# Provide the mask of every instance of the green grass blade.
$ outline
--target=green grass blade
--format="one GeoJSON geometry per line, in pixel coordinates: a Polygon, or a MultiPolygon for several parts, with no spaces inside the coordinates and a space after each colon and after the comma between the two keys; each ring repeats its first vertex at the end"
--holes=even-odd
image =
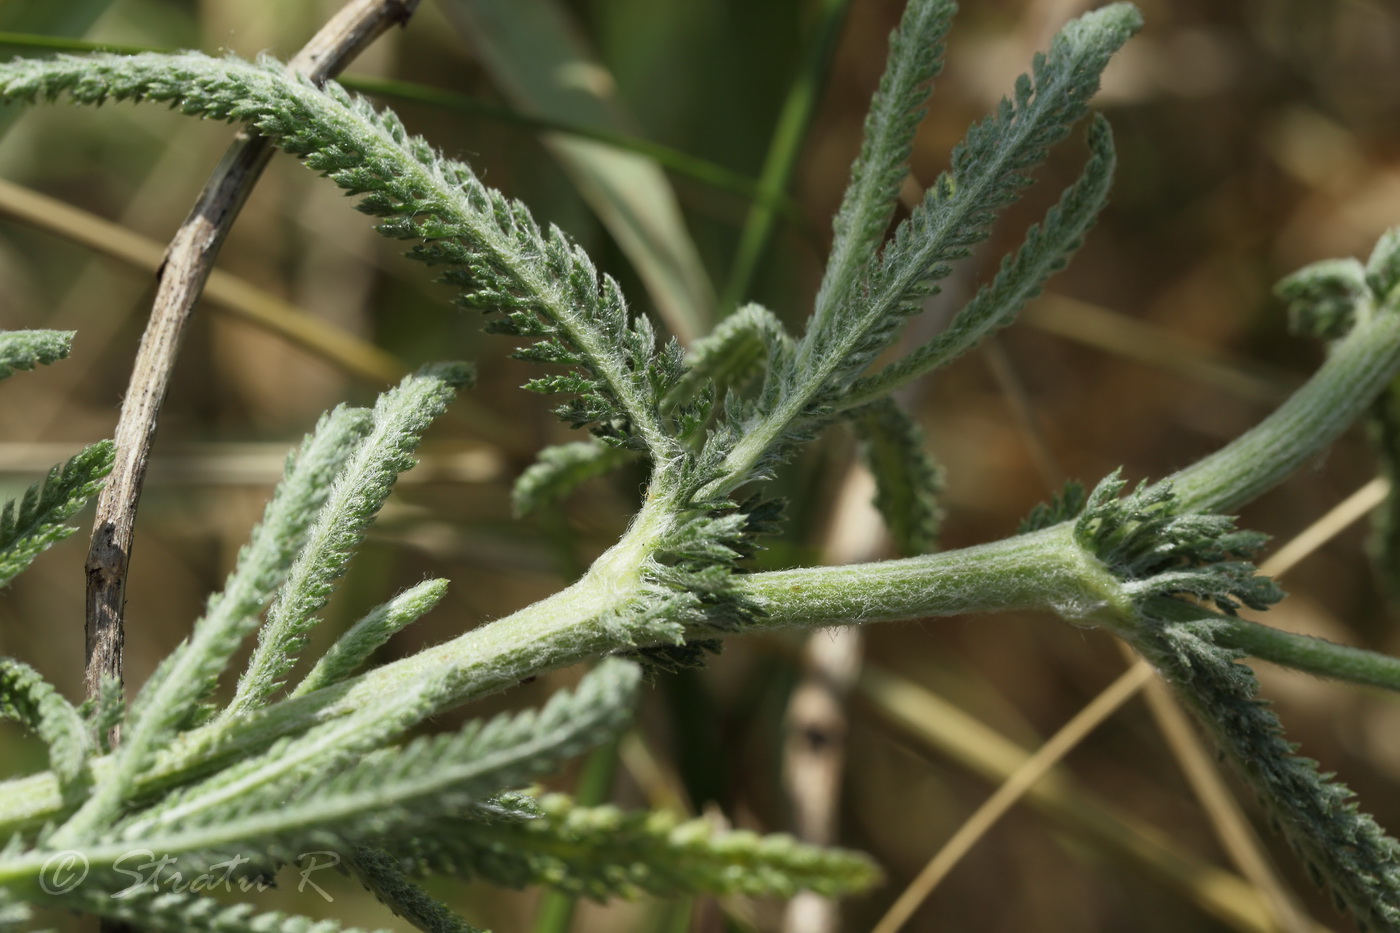
{"type": "MultiPolygon", "coordinates": [[[[662,318],[683,343],[707,331],[714,318],[712,288],[666,177],[648,158],[577,138],[546,137],[545,143],[635,267],[662,318]]],[[[560,76],[607,73],[586,46],[561,6],[550,0],[448,0],[440,5],[504,92],[523,111],[572,124],[614,131],[628,129],[619,115],[619,102],[598,86],[611,86],[611,82],[563,83],[560,76]]]]}
{"type": "Polygon", "coordinates": [[[748,296],[754,278],[774,232],[776,217],[770,201],[788,192],[831,62],[850,0],[821,0],[817,22],[802,65],[781,109],[759,180],[759,189],[767,196],[751,206],[744,225],[720,308],[722,314],[729,314],[748,296]]]}

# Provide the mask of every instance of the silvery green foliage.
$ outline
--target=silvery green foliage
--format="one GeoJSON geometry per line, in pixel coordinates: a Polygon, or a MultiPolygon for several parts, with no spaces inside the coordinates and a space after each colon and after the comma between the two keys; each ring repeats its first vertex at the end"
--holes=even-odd
{"type": "MultiPolygon", "coordinates": [[[[221,760],[217,736],[257,731],[259,717],[341,685],[386,637],[433,607],[444,593],[442,581],[427,581],[368,614],[337,642],[286,701],[259,689],[257,703],[240,706],[238,697],[210,719],[205,713],[212,688],[266,605],[296,604],[303,619],[323,603],[400,472],[410,467],[420,436],[470,376],[462,365],[428,366],[383,396],[373,410],[340,408],[325,417],[288,462],[284,478],[222,593],[214,597],[191,635],[154,674],[123,719],[124,743],[94,767],[92,754],[123,712],[119,690],[103,689],[88,723],[31,668],[6,658],[0,666],[0,713],[19,719],[45,740],[70,812],[60,822],[16,835],[0,861],[0,890],[48,903],[34,882],[51,856],[65,849],[81,853],[91,876],[63,905],[156,930],[333,930],[341,925],[152,889],[113,899],[129,881],[120,861],[134,849],[157,851],[186,878],[219,874],[234,855],[247,859],[234,876],[244,883],[267,877],[302,852],[332,848],[387,904],[425,929],[471,930],[429,897],[387,852],[413,852],[421,868],[444,864],[462,853],[461,839],[443,829],[457,820],[490,820],[509,807],[497,795],[556,769],[561,762],[615,736],[629,722],[639,679],[637,666],[617,659],[601,663],[574,691],[556,694],[543,709],[467,723],[460,731],[395,746],[405,733],[444,707],[465,675],[448,667],[432,668],[405,683],[385,701],[297,729],[257,751],[221,760]],[[147,777],[161,752],[199,732],[207,761],[153,792],[147,777]]],[[[860,856],[793,845],[777,846],[793,866],[781,883],[845,890],[866,881],[860,856]]],[[[759,841],[721,834],[692,848],[692,858],[736,870],[759,841]]],[[[284,671],[299,645],[296,638],[268,636],[262,642],[273,670],[284,671]]],[[[578,871],[613,875],[636,867],[607,867],[616,853],[603,849],[579,856],[578,871]]],[[[21,917],[22,905],[0,902],[6,916],[21,917]]],[[[765,892],[779,885],[776,867],[760,886],[765,892]]],[[[249,670],[268,665],[255,652],[249,670]]]]}
{"type": "Polygon", "coordinates": [[[286,582],[268,612],[266,622],[259,631],[259,644],[224,716],[238,715],[263,704],[282,685],[280,678],[290,670],[311,626],[315,624],[314,614],[323,608],[368,527],[391,491],[398,475],[416,463],[412,455],[424,431],[446,408],[456,390],[472,381],[471,369],[460,365],[426,366],[417,377],[405,380],[401,386],[383,395],[371,413],[368,434],[352,455],[346,460],[307,531],[305,541],[288,570],[286,582]]]}
{"type": "MultiPolygon", "coordinates": [[[[0,513],[0,587],[5,586],[47,548],[71,535],[77,529],[63,524],[94,495],[112,466],[113,446],[105,441],[90,446],[63,464],[54,466],[43,480],[29,487],[20,499],[6,501],[0,513]]],[[[19,370],[32,370],[36,365],[53,363],[68,356],[74,336],[72,332],[35,330],[31,331],[0,331],[0,380],[19,370]]]]}
{"type": "Polygon", "coordinates": [[[50,766],[66,790],[75,789],[93,746],[88,728],[76,709],[33,668],[12,658],[0,657],[0,717],[18,721],[43,739],[49,750],[50,766]]]}
{"type": "Polygon", "coordinates": [[[1031,226],[1019,251],[1005,257],[993,281],[979,289],[973,300],[957,313],[947,328],[927,343],[873,375],[862,377],[852,386],[846,404],[879,397],[921,375],[946,365],[990,334],[1010,324],[1027,302],[1039,295],[1046,281],[1067,264],[1107,201],[1115,164],[1111,132],[1102,116],[1095,116],[1087,136],[1091,155],[1079,180],[1065,192],[1040,225],[1031,226]]]}
{"type": "Polygon", "coordinates": [[[815,304],[810,329],[829,327],[832,318],[851,302],[883,241],[908,169],[908,160],[934,77],[942,70],[943,40],[957,7],[953,2],[942,1],[908,4],[898,28],[891,34],[888,64],[868,112],[861,148],[851,170],[851,180],[833,222],[834,243],[815,304]]]}
{"type": "Polygon", "coordinates": [[[1284,595],[1273,581],[1256,575],[1256,568],[1246,560],[1261,549],[1268,538],[1258,533],[1236,530],[1233,517],[1184,511],[1178,508],[1169,483],[1143,484],[1126,496],[1120,496],[1126,484],[1116,471],[1096,486],[1074,521],[1074,537],[1125,584],[1124,591],[1136,601],[1150,596],[1189,596],[1232,613],[1242,605],[1264,611],[1284,595]]]}
{"type": "Polygon", "coordinates": [[[1206,726],[1221,750],[1256,792],[1271,818],[1309,868],[1315,882],[1330,889],[1338,909],[1351,911],[1363,927],[1385,931],[1400,929],[1400,845],[1359,808],[1348,788],[1320,769],[1315,761],[1296,754],[1296,746],[1285,738],[1278,717],[1258,697],[1258,684],[1250,668],[1239,661],[1242,655],[1219,644],[1215,634],[1217,619],[1183,602],[1154,600],[1142,604],[1149,624],[1133,645],[1157,668],[1179,696],[1206,726]]]}
{"type": "Polygon", "coordinates": [[[1121,580],[1139,618],[1127,636],[1137,651],[1152,663],[1209,730],[1223,752],[1254,789],[1273,820],[1307,864],[1316,882],[1329,887],[1339,908],[1351,910],[1364,925],[1384,931],[1400,928],[1400,845],[1358,808],[1349,789],[1320,771],[1315,761],[1297,755],[1275,714],[1257,698],[1258,683],[1238,652],[1219,643],[1220,620],[1204,603],[1232,615],[1241,605],[1262,611],[1284,596],[1273,582],[1257,575],[1248,560],[1264,545],[1264,535],[1235,530],[1233,518],[1180,511],[1168,484],[1144,485],[1120,498],[1125,482],[1115,473],[1096,487],[1073,522],[1076,539],[1121,580]]]}
{"type": "Polygon", "coordinates": [[[404,918],[417,929],[430,933],[486,933],[465,922],[413,881],[401,867],[400,860],[381,849],[357,847],[347,862],[348,867],[358,880],[397,916],[404,918]]]}
{"type": "Polygon", "coordinates": [[[554,445],[545,448],[538,453],[537,461],[520,474],[512,490],[512,502],[515,514],[521,516],[531,514],[544,504],[564,499],[579,485],[589,479],[607,474],[630,459],[626,451],[594,440],[554,445]]]}
{"type": "Polygon", "coordinates": [[[431,610],[445,595],[448,583],[441,579],[425,581],[401,593],[389,602],[377,607],[353,624],[327,651],[289,695],[298,696],[339,682],[354,673],[367,662],[371,655],[396,633],[431,610]]]}
{"type": "Polygon", "coordinates": [[[0,586],[6,585],[47,548],[71,535],[76,529],[65,524],[95,493],[112,466],[114,449],[109,441],[103,441],[89,446],[66,462],[52,468],[44,480],[30,486],[20,499],[7,501],[0,513],[0,586]]]}
{"type": "MultiPolygon", "coordinates": [[[[374,413],[359,413],[343,408],[325,417],[296,457],[289,458],[286,473],[248,547],[244,550],[223,594],[211,598],[207,614],[196,623],[191,637],[162,663],[134,701],[112,769],[96,784],[93,795],[54,835],[56,842],[77,838],[111,822],[132,794],[137,778],[178,731],[201,716],[201,707],[244,638],[258,627],[260,609],[282,587],[297,586],[286,598],[304,605],[324,596],[366,525],[373,520],[395,473],[412,464],[409,453],[432,418],[405,409],[404,396],[419,404],[431,397],[430,412],[439,413],[469,374],[464,366],[427,367],[420,375],[407,377],[398,391],[387,393],[374,413]],[[293,583],[289,576],[308,552],[324,563],[326,550],[332,551],[331,568],[322,574],[307,573],[293,583]],[[328,511],[347,528],[330,529],[324,520],[328,511]],[[378,463],[382,469],[365,469],[365,459],[378,463]]],[[[296,642],[283,638],[274,650],[289,651],[296,642]]],[[[283,654],[272,663],[289,661],[283,654]]],[[[254,656],[255,665],[268,655],[254,656]]]]}
{"type": "Polygon", "coordinates": [[[6,378],[18,370],[32,370],[38,365],[52,363],[68,357],[75,332],[44,330],[26,330],[22,331],[0,331],[0,379],[6,378]]]}
{"type": "Polygon", "coordinates": [[[169,102],[190,113],[248,123],[362,199],[361,209],[384,218],[382,232],[419,241],[410,255],[445,268],[447,280],[464,288],[461,302],[501,313],[493,327],[536,341],[521,352],[530,359],[574,367],[574,374],[536,379],[532,388],[577,396],[560,411],[572,424],[589,425],[604,440],[645,451],[657,462],[688,461],[677,491],[704,500],[763,475],[793,442],[805,436],[817,407],[835,402],[875,354],[892,342],[899,325],[952,260],[967,254],[999,210],[1014,201],[1029,171],[1083,114],[1107,60],[1141,21],[1130,5],[1114,4],[1070,23],[994,116],[975,127],[925,201],[874,263],[880,230],[890,214],[928,82],[938,68],[940,40],[951,8],[947,3],[915,3],[893,41],[891,62],[874,110],[871,142],[863,149],[837,226],[836,267],[820,311],[797,350],[772,359],[758,405],[736,404],[700,452],[689,454],[677,441],[679,423],[699,417],[689,400],[663,407],[684,370],[679,347],[657,344],[645,319],[631,319],[614,282],[597,275],[588,259],[557,230],[540,231],[523,207],[484,187],[467,166],[437,156],[427,144],[406,134],[397,120],[330,84],[323,92],[287,75],[274,63],[251,64],[192,55],[71,58],[16,62],[0,70],[0,95],[30,101],[65,94],[82,103],[134,98],[169,102]],[[755,416],[771,399],[778,407],[764,418],[755,416]],[[739,433],[747,443],[734,451],[739,433]]]}
{"type": "MultiPolygon", "coordinates": [[[[376,648],[439,601],[445,584],[429,580],[369,613],[337,642],[288,696],[282,688],[310,629],[428,426],[471,376],[459,363],[425,367],[367,410],[342,407],[326,416],[300,448],[227,585],[124,712],[118,691],[108,684],[86,719],[18,661],[0,665],[0,712],[20,718],[49,743],[56,793],[10,823],[0,862],[0,923],[22,915],[45,859],[64,848],[83,853],[97,882],[62,903],[153,929],[322,931],[342,927],[176,893],[107,898],[117,860],[135,844],[168,855],[186,872],[206,870],[232,851],[256,850],[247,872],[269,873],[307,847],[334,847],[369,889],[422,930],[470,930],[415,883],[424,872],[451,871],[513,885],[543,883],[585,895],[843,892],[869,885],[876,874],[862,856],[647,814],[511,793],[625,727],[639,686],[637,666],[613,657],[545,706],[402,743],[405,733],[446,708],[536,673],[609,654],[638,653],[663,666],[694,662],[711,638],[761,621],[766,608],[734,582],[779,512],[776,502],[737,492],[768,477],[799,446],[840,416],[853,423],[879,484],[878,503],[902,548],[912,553],[934,547],[939,477],[917,424],[888,398],[889,391],[941,366],[1010,321],[1077,249],[1106,200],[1115,160],[1107,122],[1093,118],[1084,172],[942,334],[873,375],[867,369],[1029,182],[1028,174],[1084,115],[1107,61],[1141,24],[1132,6],[1115,2],[1069,23],[990,117],[973,127],[917,209],[883,242],[954,6],[944,0],[912,0],[898,29],[835,226],[832,256],[804,336],[793,338],[770,310],[749,304],[685,352],[629,312],[620,290],[561,230],[540,228],[525,209],[334,83],[318,89],[270,60],[254,63],[195,54],[73,57],[0,65],[0,99],[159,100],[192,114],[248,124],[355,196],[386,235],[414,242],[409,255],[440,268],[463,304],[491,314],[489,328],[520,339],[520,357],[565,368],[526,387],[567,397],[558,414],[595,438],[546,450],[515,487],[523,513],[634,457],[651,461],[647,495],[629,531],[577,582],[551,599],[392,666],[364,669],[376,648]],[[229,705],[210,706],[219,679],[254,630],[259,643],[229,705]],[[106,732],[120,719],[124,742],[104,757],[106,732]]],[[[1053,568],[1080,621],[1112,624],[1168,676],[1257,788],[1306,859],[1364,922],[1399,929],[1395,844],[1282,739],[1276,720],[1253,699],[1253,678],[1215,638],[1224,612],[1265,607],[1282,595],[1246,561],[1263,542],[1222,516],[1185,510],[1167,483],[1124,492],[1116,473],[1087,496],[1077,486],[1031,517],[1004,565],[1034,576],[1015,562],[1048,541],[1061,550],[1053,568]]],[[[1367,264],[1349,261],[1310,267],[1283,287],[1308,330],[1334,340],[1391,305],[1400,273],[1400,236],[1387,237],[1367,264]]],[[[92,490],[111,453],[98,445],[66,465],[0,518],[0,569],[23,566],[92,490]]],[[[0,374],[60,355],[67,337],[0,339],[0,374]]],[[[987,585],[988,600],[953,593],[957,606],[1057,606],[1009,577],[987,585]]],[[[937,582],[904,577],[892,589],[938,593],[937,582]]],[[[973,578],[982,564],[952,556],[943,565],[973,578]]],[[[917,560],[884,569],[917,573],[917,560]]]]}
{"type": "Polygon", "coordinates": [[[455,871],[512,887],[551,882],[569,893],[598,900],[619,896],[632,897],[645,893],[665,897],[684,890],[717,895],[774,893],[787,896],[805,889],[831,895],[870,885],[880,877],[871,861],[853,853],[810,847],[784,835],[760,836],[750,832],[721,832],[709,818],[686,820],[666,812],[628,812],[613,806],[582,807],[565,795],[551,794],[536,801],[516,802],[516,812],[458,822],[454,828],[459,851],[450,854],[455,871]]]}
{"type": "MultiPolygon", "coordinates": [[[[561,231],[539,229],[525,208],[483,185],[466,165],[443,158],[387,115],[331,84],[320,90],[269,61],[256,64],[197,55],[67,58],[0,66],[0,95],[13,101],[67,96],[83,104],[132,98],[168,102],[188,113],[247,123],[355,195],[387,235],[416,241],[410,255],[441,268],[464,304],[493,313],[491,328],[526,340],[519,356],[568,369],[530,382],[531,390],[570,395],[558,413],[597,436],[593,444],[554,448],[521,480],[516,501],[526,509],[621,461],[623,450],[649,457],[653,468],[647,504],[632,533],[579,584],[606,595],[595,620],[614,648],[648,648],[663,665],[684,661],[703,644],[685,641],[687,628],[730,631],[757,611],[729,595],[729,576],[778,514],[773,502],[730,499],[737,488],[760,478],[832,418],[841,398],[953,259],[961,258],[1026,182],[1024,175],[1082,114],[1108,57],[1137,25],[1137,13],[1121,3],[1068,26],[996,116],[975,128],[925,202],[886,249],[879,251],[953,6],[939,1],[912,3],[897,33],[837,225],[832,265],[807,336],[793,341],[770,311],[750,305],[685,355],[629,313],[619,289],[561,231]]],[[[458,671],[431,666],[380,705],[278,732],[261,746],[245,737],[240,758],[218,761],[223,736],[246,736],[346,683],[376,645],[438,599],[438,584],[374,611],[339,642],[288,701],[275,699],[305,635],[425,428],[467,377],[461,368],[439,367],[410,378],[369,413],[342,408],[325,419],[296,457],[227,587],[134,701],[121,745],[96,772],[88,799],[0,867],[0,879],[18,876],[53,846],[81,847],[101,878],[120,846],[140,841],[195,871],[234,844],[257,845],[264,871],[303,844],[329,841],[356,853],[356,869],[387,900],[428,926],[451,924],[380,851],[409,844],[420,866],[487,856],[440,829],[458,821],[518,834],[517,881],[545,881],[586,893],[844,890],[870,883],[871,867],[857,856],[610,810],[572,810],[558,800],[502,810],[492,797],[614,733],[626,719],[636,669],[613,661],[544,708],[393,750],[396,737],[463,692],[458,671]],[[207,704],[217,679],[270,602],[257,649],[232,703],[216,713],[207,704]],[[184,747],[211,758],[151,789],[162,750],[193,730],[184,747]],[[564,865],[543,862],[549,840],[568,841],[582,854],[564,865]]],[[[932,545],[935,474],[913,422],[885,403],[868,399],[860,420],[898,536],[913,550],[932,545]]],[[[123,902],[121,916],[156,928],[303,929],[305,921],[152,896],[123,902]]],[[[1077,232],[1043,245],[1033,230],[1028,246],[1045,270],[1056,269],[1093,217],[1093,197],[1078,197],[1077,232]]],[[[1088,177],[1101,188],[1111,169],[1106,130],[1098,127],[1088,177]]],[[[1019,296],[994,295],[998,320],[1010,317],[1035,287],[1018,282],[1019,296]]],[[[111,916],[114,908],[90,897],[79,905],[111,916]]]]}

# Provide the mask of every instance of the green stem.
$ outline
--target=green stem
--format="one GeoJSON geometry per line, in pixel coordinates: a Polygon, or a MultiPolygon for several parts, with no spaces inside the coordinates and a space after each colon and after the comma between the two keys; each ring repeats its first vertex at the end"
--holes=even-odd
{"type": "MultiPolygon", "coordinates": [[[[620,615],[636,597],[644,566],[672,517],[665,499],[651,499],[618,544],[597,559],[585,577],[561,591],[511,615],[471,630],[448,642],[342,682],[258,710],[241,719],[211,725],[186,733],[159,754],[154,763],[134,781],[133,796],[138,798],[165,790],[218,769],[224,763],[264,750],[280,737],[301,733],[314,726],[391,700],[416,684],[447,672],[450,677],[439,708],[450,708],[505,689],[539,674],[633,647],[632,636],[620,615]]],[[[0,784],[0,839],[53,818],[65,809],[51,772],[0,784]]],[[[112,756],[92,761],[95,779],[99,780],[112,767],[112,756]]]]}
{"type": "Polygon", "coordinates": [[[1400,692],[1400,659],[1368,650],[1333,643],[1314,637],[1287,632],[1237,617],[1222,617],[1215,635],[1218,642],[1255,658],[1323,677],[1400,692]]]}
{"type": "MultiPolygon", "coordinates": [[[[206,727],[183,735],[139,780],[139,791],[148,793],[178,785],[229,760],[264,748],[277,739],[383,700],[424,677],[450,670],[454,687],[445,705],[456,705],[501,690],[531,676],[633,646],[616,613],[634,599],[646,561],[672,519],[668,500],[654,497],[642,509],[629,532],[575,584],[545,600],[416,655],[218,728],[206,727]]],[[[1119,580],[1075,541],[1070,523],[960,551],[861,565],[807,568],[734,577],[736,595],[760,601],[768,615],[747,629],[836,625],[1009,610],[1041,609],[1071,620],[1124,632],[1137,618],[1119,580]]],[[[1314,377],[1274,414],[1235,443],[1170,478],[1191,509],[1208,510],[1232,507],[1258,494],[1321,450],[1355,418],[1400,369],[1400,313],[1388,307],[1358,323],[1314,377]]],[[[1316,673],[1395,689],[1400,686],[1400,662],[1228,618],[1222,625],[1223,642],[1255,656],[1316,673]]],[[[0,838],[59,817],[65,809],[52,773],[0,784],[0,838]]],[[[110,757],[92,762],[96,778],[110,767],[110,757]]]]}
{"type": "Polygon", "coordinates": [[[1220,450],[1167,478],[1183,510],[1201,512],[1230,511],[1258,497],[1330,445],[1340,434],[1361,417],[1400,370],[1400,295],[1392,295],[1381,308],[1361,317],[1346,337],[1334,344],[1328,358],[1315,374],[1267,419],[1220,450]]]}
{"type": "Polygon", "coordinates": [[[1014,610],[1046,610],[1072,621],[1116,627],[1132,610],[1117,578],[1074,540],[1072,526],[1066,523],[1041,531],[968,548],[898,560],[830,567],[804,568],[735,577],[734,586],[740,596],[756,599],[767,614],[744,631],[789,627],[817,627],[1014,610]]]}

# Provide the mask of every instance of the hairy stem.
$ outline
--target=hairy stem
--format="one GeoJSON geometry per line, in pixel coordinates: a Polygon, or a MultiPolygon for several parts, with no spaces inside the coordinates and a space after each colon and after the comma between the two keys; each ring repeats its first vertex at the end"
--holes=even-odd
{"type": "Polygon", "coordinates": [[[1315,675],[1400,692],[1400,659],[1379,653],[1326,641],[1320,638],[1292,633],[1237,617],[1222,617],[1216,632],[1217,642],[1255,658],[1315,675]]]}
{"type": "MultiPolygon", "coordinates": [[[[138,794],[152,793],[217,768],[222,762],[266,748],[273,741],[388,698],[411,683],[447,672],[452,682],[443,708],[499,691],[529,676],[635,646],[624,615],[638,594],[645,565],[674,517],[668,500],[654,497],[644,507],[626,536],[571,587],[521,611],[418,654],[225,725],[194,730],[168,748],[139,782],[138,794]]],[[[736,576],[731,581],[735,595],[762,604],[767,614],[745,629],[837,625],[1009,610],[1045,610],[1086,625],[1099,625],[1129,636],[1138,619],[1125,584],[1077,541],[1069,523],[964,550],[879,563],[800,569],[736,576]]],[[[1171,478],[1193,509],[1228,507],[1259,493],[1326,446],[1400,368],[1400,318],[1388,306],[1357,325],[1308,384],[1274,414],[1240,440],[1171,478]]],[[[1400,685],[1400,662],[1227,618],[1221,624],[1222,642],[1256,656],[1317,673],[1393,688],[1400,685]]],[[[0,836],[36,826],[65,812],[55,778],[47,774],[0,784],[0,836]]],[[[109,767],[110,758],[92,762],[96,777],[109,767]]],[[[699,629],[688,634],[701,637],[715,633],[699,629]]]]}
{"type": "Polygon", "coordinates": [[[1400,292],[1393,292],[1375,312],[1358,321],[1346,337],[1334,344],[1327,360],[1314,375],[1268,418],[1220,450],[1167,478],[1182,508],[1193,512],[1227,512],[1255,499],[1319,453],[1367,411],[1369,407],[1400,370],[1400,292]]]}

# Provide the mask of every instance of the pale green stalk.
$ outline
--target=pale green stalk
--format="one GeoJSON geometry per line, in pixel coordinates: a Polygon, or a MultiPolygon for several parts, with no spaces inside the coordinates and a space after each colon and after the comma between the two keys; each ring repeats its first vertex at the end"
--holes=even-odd
{"type": "MultiPolygon", "coordinates": [[[[192,769],[207,770],[231,756],[246,755],[286,735],[384,700],[433,671],[452,670],[454,685],[443,706],[461,703],[502,689],[530,676],[615,650],[627,634],[608,622],[632,598],[654,541],[669,520],[662,501],[654,500],[639,516],[631,532],[578,583],[528,608],[414,656],[264,711],[233,728],[190,732],[159,757],[139,786],[147,792],[187,780],[192,769]]],[[[764,627],[846,624],[1016,609],[1042,609],[1090,624],[1109,624],[1129,600],[1102,564],[1075,546],[1067,524],[1045,531],[958,551],[875,564],[810,568],[734,577],[736,592],[761,600],[769,615],[754,624],[764,627]]],[[[1387,312],[1359,322],[1309,382],[1271,416],[1237,442],[1170,479],[1194,504],[1237,501],[1233,483],[1257,493],[1285,475],[1283,464],[1299,465],[1323,450],[1352,414],[1400,368],[1400,314],[1387,312]],[[1272,462],[1259,463],[1261,447],[1279,452],[1272,462]]],[[[0,798],[0,832],[51,816],[63,807],[51,777],[9,783],[0,798]]],[[[1333,659],[1343,661],[1334,677],[1356,668],[1356,660],[1283,635],[1239,645],[1266,659],[1305,655],[1316,674],[1333,659]]],[[[1363,681],[1393,683],[1372,670],[1363,681]]]]}
{"type": "Polygon", "coordinates": [[[1400,369],[1400,290],[1391,292],[1375,313],[1361,315],[1347,336],[1333,345],[1326,361],[1312,377],[1267,419],[1217,452],[1166,478],[1185,510],[1215,512],[1232,510],[1258,497],[1328,446],[1366,411],[1400,369]]]}

